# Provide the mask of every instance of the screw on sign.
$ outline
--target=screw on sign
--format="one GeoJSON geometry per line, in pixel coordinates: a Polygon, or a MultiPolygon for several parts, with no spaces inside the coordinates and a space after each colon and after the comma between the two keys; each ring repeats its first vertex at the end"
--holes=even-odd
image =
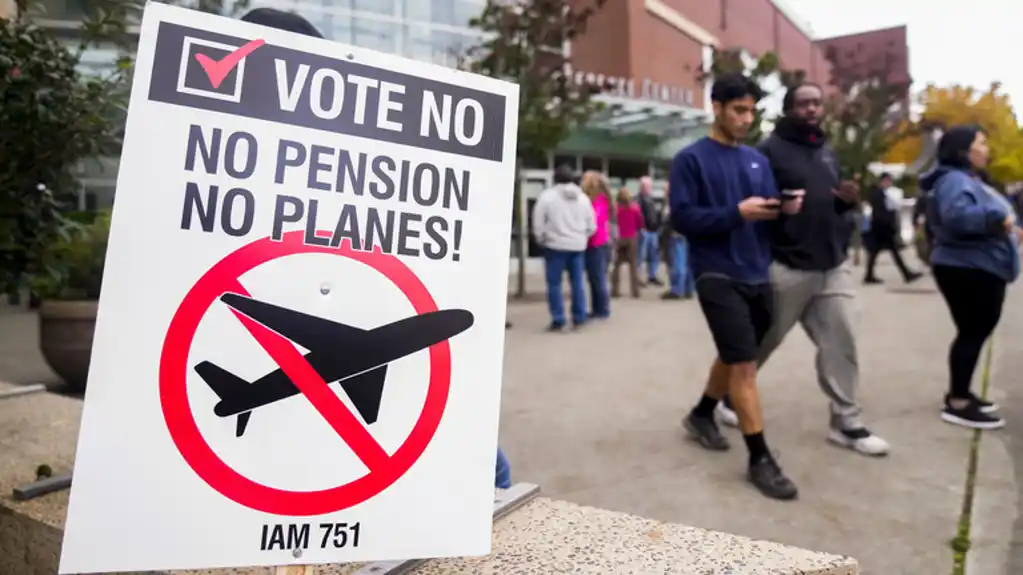
{"type": "Polygon", "coordinates": [[[346,509],[376,496],[407,472],[423,453],[439,426],[448,398],[451,373],[449,338],[472,327],[474,316],[466,310],[440,310],[421,280],[397,258],[383,253],[355,251],[346,243],[337,248],[303,244],[303,231],[286,233],[282,241],[259,239],[226,256],[203,275],[186,296],[171,321],[163,348],[160,366],[160,396],[164,418],[175,445],[191,468],[211,487],[236,503],[258,511],[285,516],[320,515],[346,509]],[[236,435],[242,436],[255,409],[301,393],[370,470],[367,474],[351,482],[319,491],[292,491],[270,487],[249,479],[231,468],[210,448],[199,430],[189,403],[186,385],[189,369],[194,369],[220,398],[213,411],[219,417],[237,417],[236,435]],[[238,280],[241,275],[268,261],[308,252],[348,258],[370,266],[400,289],[418,314],[371,330],[363,330],[267,303],[251,297],[238,280]],[[368,425],[376,421],[388,362],[428,348],[431,374],[423,408],[409,436],[394,453],[389,455],[328,385],[338,381],[368,425]],[[188,364],[192,343],[201,320],[217,301],[227,305],[279,368],[250,384],[209,361],[188,364]],[[288,339],[309,350],[304,356],[288,339]]]}

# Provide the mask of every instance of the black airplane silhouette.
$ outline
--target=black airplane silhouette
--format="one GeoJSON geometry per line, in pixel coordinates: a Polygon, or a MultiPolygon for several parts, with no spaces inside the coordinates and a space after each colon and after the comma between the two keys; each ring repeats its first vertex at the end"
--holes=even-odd
{"type": "MultiPolygon", "coordinates": [[[[368,426],[377,420],[388,363],[414,353],[446,340],[470,328],[474,322],[474,315],[466,310],[456,309],[436,311],[410,317],[370,330],[366,330],[298,312],[234,293],[224,293],[219,299],[233,309],[297,344],[309,350],[303,357],[328,385],[338,381],[368,426]]],[[[220,398],[213,411],[222,418],[237,415],[236,438],[243,435],[254,409],[297,395],[301,392],[288,376],[279,368],[250,383],[209,361],[203,361],[195,366],[195,370],[220,398]]]]}

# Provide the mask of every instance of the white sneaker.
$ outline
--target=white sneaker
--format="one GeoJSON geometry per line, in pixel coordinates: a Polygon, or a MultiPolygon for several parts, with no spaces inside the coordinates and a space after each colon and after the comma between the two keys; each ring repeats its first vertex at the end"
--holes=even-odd
{"type": "Polygon", "coordinates": [[[737,414],[722,401],[716,405],[716,411],[719,422],[730,427],[737,428],[739,425],[737,414]]]}
{"type": "Polygon", "coordinates": [[[854,430],[844,430],[832,429],[827,438],[830,442],[868,456],[878,457],[887,455],[891,448],[890,444],[880,437],[875,435],[865,428],[861,428],[854,430]]]}

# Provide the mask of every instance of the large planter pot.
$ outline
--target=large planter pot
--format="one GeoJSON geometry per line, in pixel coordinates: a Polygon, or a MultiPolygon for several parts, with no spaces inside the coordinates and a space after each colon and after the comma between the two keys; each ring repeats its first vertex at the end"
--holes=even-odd
{"type": "Polygon", "coordinates": [[[94,301],[67,301],[47,300],[42,302],[38,313],[39,325],[40,349],[47,364],[72,390],[80,392],[85,390],[89,368],[98,302],[94,301]]]}

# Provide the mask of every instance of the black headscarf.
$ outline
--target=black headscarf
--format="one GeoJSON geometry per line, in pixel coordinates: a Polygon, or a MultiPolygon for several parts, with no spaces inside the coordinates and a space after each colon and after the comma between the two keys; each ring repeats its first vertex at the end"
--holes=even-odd
{"type": "Polygon", "coordinates": [[[313,37],[323,38],[322,34],[307,20],[300,15],[271,8],[256,8],[245,14],[241,19],[243,21],[313,37]]]}

